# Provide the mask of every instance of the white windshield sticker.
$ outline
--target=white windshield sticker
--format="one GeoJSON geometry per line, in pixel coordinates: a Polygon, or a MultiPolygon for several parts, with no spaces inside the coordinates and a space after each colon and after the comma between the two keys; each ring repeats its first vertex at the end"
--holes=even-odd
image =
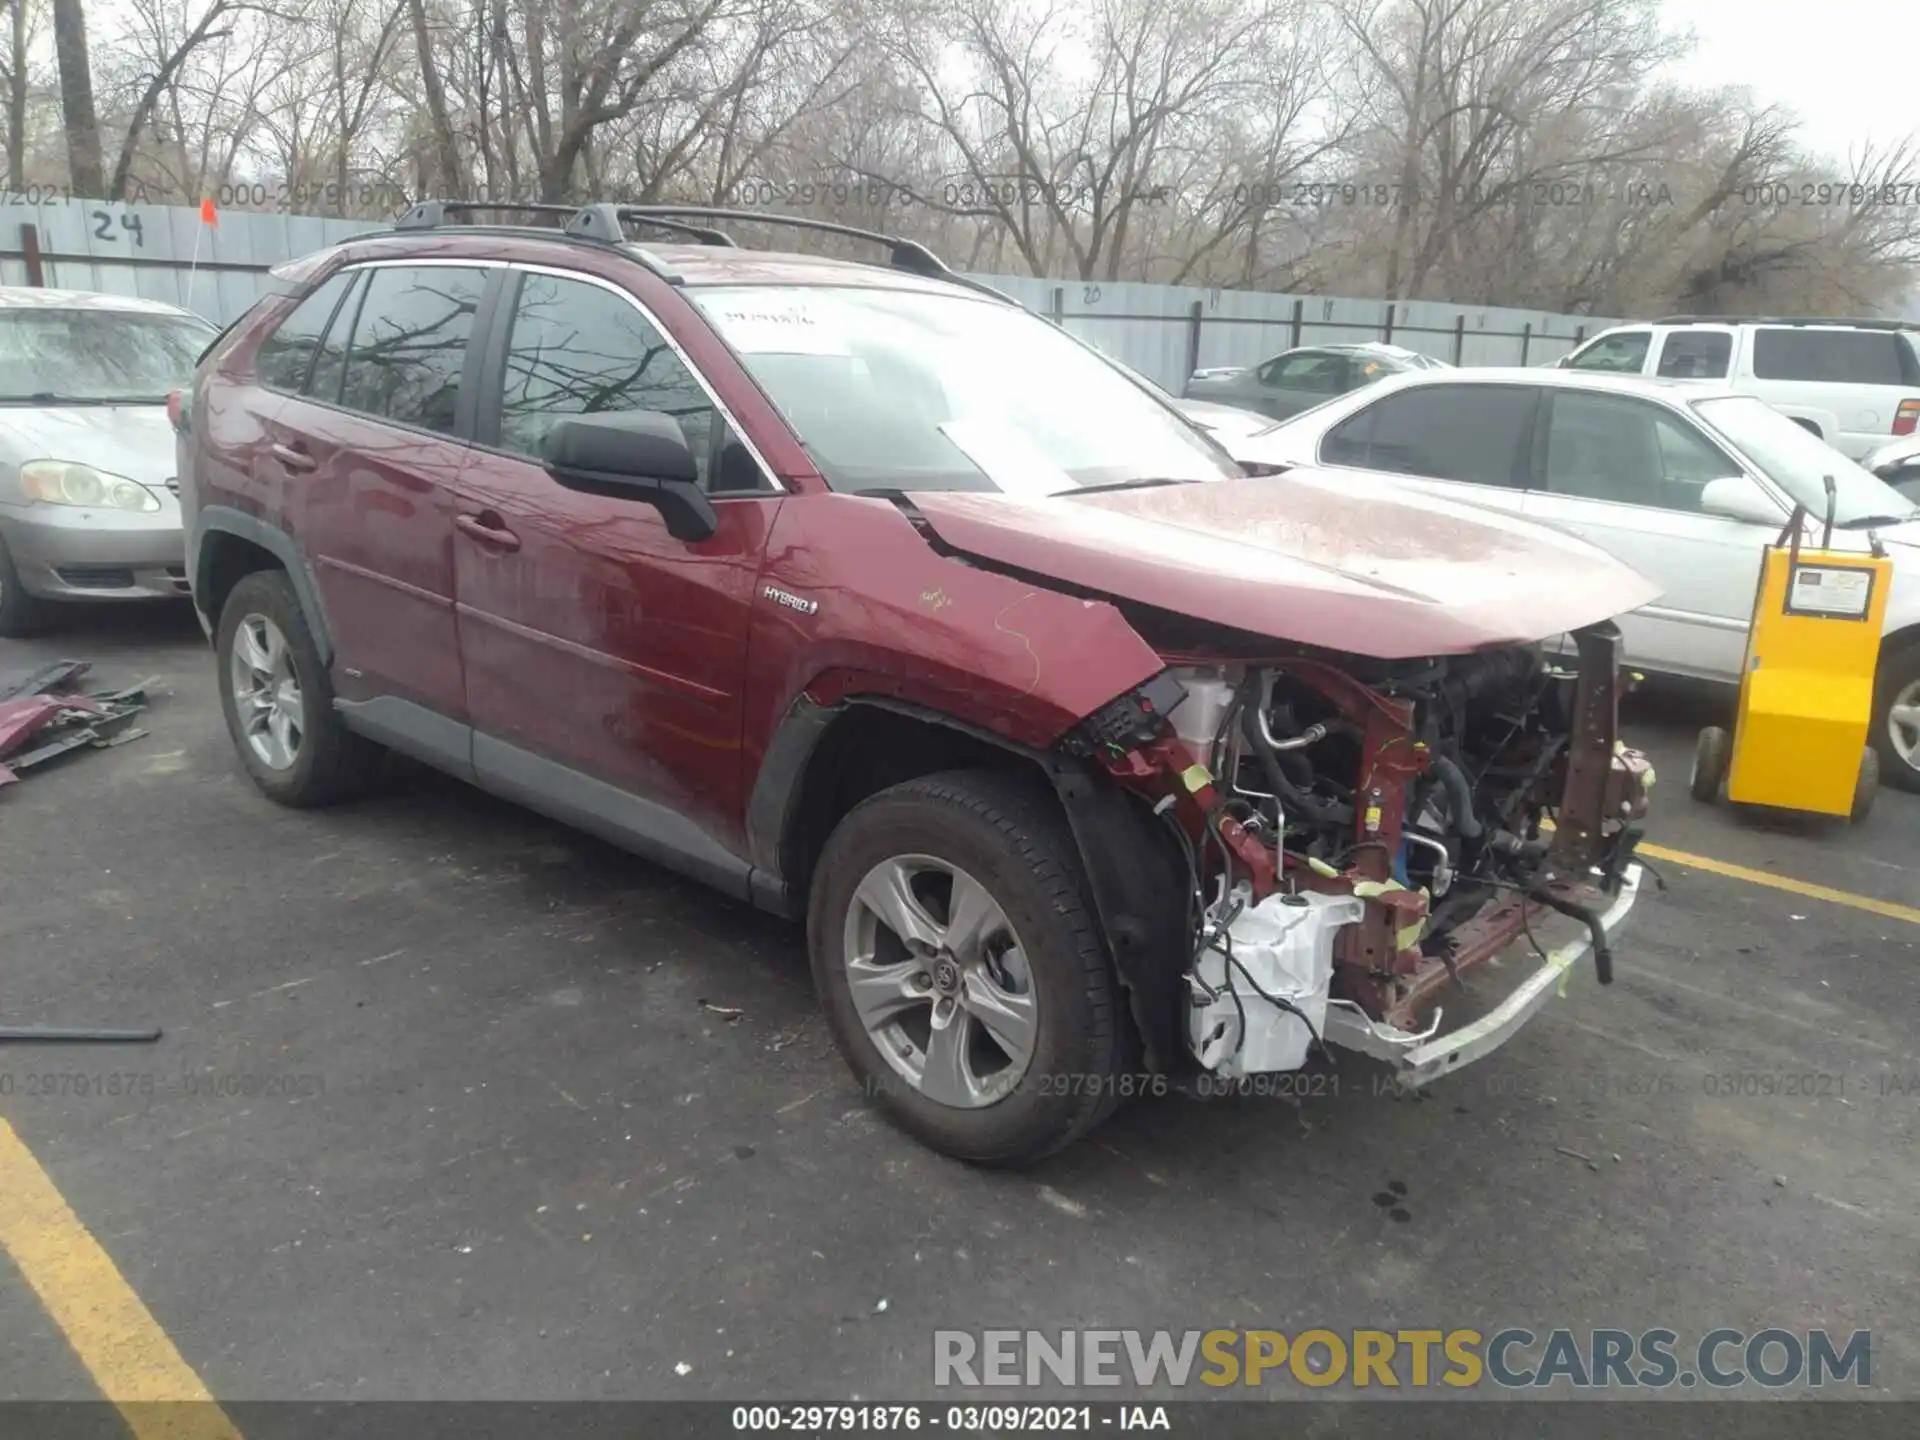
{"type": "Polygon", "coordinates": [[[851,348],[841,328],[803,302],[784,302],[777,300],[735,301],[715,308],[711,315],[727,340],[741,353],[765,354],[851,356],[851,348]]]}
{"type": "Polygon", "coordinates": [[[1052,495],[1076,488],[1074,480],[1017,430],[1000,422],[978,419],[952,420],[939,426],[940,431],[1004,492],[1027,495],[1052,495]]]}

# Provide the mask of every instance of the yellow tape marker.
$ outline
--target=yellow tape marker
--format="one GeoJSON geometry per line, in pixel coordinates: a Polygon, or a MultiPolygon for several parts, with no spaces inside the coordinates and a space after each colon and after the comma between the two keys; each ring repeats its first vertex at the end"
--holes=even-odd
{"type": "Polygon", "coordinates": [[[1181,771],[1181,778],[1190,792],[1196,792],[1211,784],[1212,777],[1204,765],[1196,763],[1181,771]]]}
{"type": "Polygon", "coordinates": [[[76,1215],[10,1125],[0,1120],[0,1242],[106,1398],[116,1405],[136,1440],[241,1440],[240,1434],[107,1255],[76,1215]]]}

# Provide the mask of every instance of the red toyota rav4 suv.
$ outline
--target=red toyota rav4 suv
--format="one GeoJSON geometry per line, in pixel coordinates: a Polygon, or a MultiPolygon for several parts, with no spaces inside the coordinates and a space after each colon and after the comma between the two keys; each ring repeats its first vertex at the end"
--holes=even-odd
{"type": "Polygon", "coordinates": [[[1648,768],[1616,740],[1617,633],[1608,618],[1654,597],[1646,581],[1584,543],[1512,518],[1303,470],[1249,478],[1162,398],[1060,329],[889,236],[881,266],[741,248],[715,227],[732,212],[588,207],[509,226],[454,222],[458,206],[427,203],[397,224],[275,271],[280,286],[215,343],[174,408],[193,595],[217,651],[219,695],[242,762],[265,794],[290,806],[320,805],[364,784],[389,746],[805,923],[813,970],[838,1046],[878,1104],[924,1142],[974,1161],[1023,1163],[1073,1141],[1129,1094],[1183,1080],[1233,1088],[1303,1067],[1330,1042],[1369,1052],[1414,1086],[1487,1054],[1527,1021],[1589,949],[1606,980],[1609,932],[1633,902],[1648,768]],[[1530,970],[1479,963],[1551,921],[1561,943],[1530,970]],[[1562,669],[1538,642],[1571,630],[1580,659],[1562,669]],[[630,228],[697,242],[642,247],[630,228]]]}

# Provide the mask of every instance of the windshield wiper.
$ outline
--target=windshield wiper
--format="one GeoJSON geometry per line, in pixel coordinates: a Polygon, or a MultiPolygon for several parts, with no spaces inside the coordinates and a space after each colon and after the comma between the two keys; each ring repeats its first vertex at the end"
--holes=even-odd
{"type": "Polygon", "coordinates": [[[18,404],[65,405],[80,405],[165,404],[165,396],[113,396],[107,397],[74,395],[48,391],[0,397],[0,403],[18,404]]]}
{"type": "Polygon", "coordinates": [[[1151,477],[1077,487],[1060,493],[1064,495],[1082,495],[1104,493],[1131,489],[1200,483],[1196,481],[1169,477],[1151,477]]]}
{"type": "Polygon", "coordinates": [[[1852,530],[1907,523],[1920,518],[1920,508],[1903,515],[1875,515],[1851,519],[1839,523],[1838,528],[1852,530]]]}

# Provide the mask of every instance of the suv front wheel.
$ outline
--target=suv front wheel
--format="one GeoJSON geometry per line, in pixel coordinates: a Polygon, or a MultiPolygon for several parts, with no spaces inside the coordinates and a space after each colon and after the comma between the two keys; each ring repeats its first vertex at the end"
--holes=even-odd
{"type": "Polygon", "coordinates": [[[370,741],[347,730],[333,707],[330,681],[290,581],[282,571],[266,570],[245,575],[227,596],[215,635],[221,704],[229,732],[249,774],[262,792],[281,804],[302,808],[326,804],[360,790],[376,771],[382,751],[370,741]]]}
{"type": "Polygon", "coordinates": [[[860,803],[836,827],[816,868],[809,905],[808,940],[813,974],[837,1045],[870,1098],[900,1126],[929,1146],[961,1159],[1004,1166],[1030,1163],[1073,1142],[1110,1114],[1125,1090],[1130,1022],[1081,885],[1079,860],[1063,819],[1051,799],[997,772],[969,771],[931,776],[894,786],[860,803]]]}

